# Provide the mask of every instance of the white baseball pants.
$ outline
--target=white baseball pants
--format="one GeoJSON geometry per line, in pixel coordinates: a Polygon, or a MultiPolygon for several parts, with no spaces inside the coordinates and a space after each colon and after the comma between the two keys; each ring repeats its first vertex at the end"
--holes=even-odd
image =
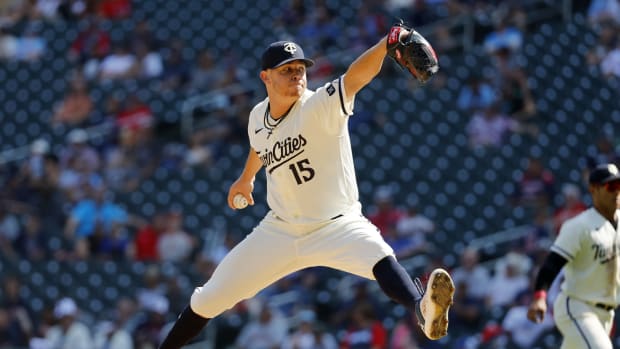
{"type": "Polygon", "coordinates": [[[563,337],[561,349],[583,349],[587,348],[606,349],[613,349],[610,337],[614,315],[614,310],[609,311],[596,307],[593,305],[566,295],[564,292],[560,292],[554,303],[554,318],[557,326],[563,337]]]}
{"type": "Polygon", "coordinates": [[[285,223],[270,211],[246,238],[232,249],[217,267],[212,276],[202,287],[197,287],[190,300],[192,310],[203,317],[212,318],[231,308],[240,301],[252,297],[266,287],[290,273],[312,266],[322,266],[329,267],[374,280],[372,269],[377,262],[387,256],[394,254],[392,248],[385,242],[377,228],[361,214],[358,208],[340,217],[317,224],[302,225],[285,223]]]}

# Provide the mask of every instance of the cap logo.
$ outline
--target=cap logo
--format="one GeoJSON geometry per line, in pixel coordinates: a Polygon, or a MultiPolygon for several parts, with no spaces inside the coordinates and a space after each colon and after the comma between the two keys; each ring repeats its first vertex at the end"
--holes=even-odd
{"type": "Polygon", "coordinates": [[[608,168],[609,173],[611,173],[613,175],[617,175],[619,171],[618,172],[618,168],[615,165],[611,164],[607,166],[608,168]]]}
{"type": "Polygon", "coordinates": [[[284,44],[284,50],[292,55],[294,55],[297,50],[297,48],[295,44],[291,42],[289,42],[284,44]]]}

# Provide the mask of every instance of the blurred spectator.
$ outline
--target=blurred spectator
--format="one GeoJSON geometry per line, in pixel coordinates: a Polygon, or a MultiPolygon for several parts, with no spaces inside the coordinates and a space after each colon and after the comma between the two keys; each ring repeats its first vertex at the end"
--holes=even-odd
{"type": "Polygon", "coordinates": [[[179,41],[174,41],[169,44],[167,55],[164,55],[164,69],[161,77],[162,81],[162,88],[166,90],[175,90],[182,89],[187,85],[190,80],[191,68],[191,64],[187,61],[183,55],[184,44],[179,41]]]}
{"type": "Polygon", "coordinates": [[[139,310],[157,309],[166,299],[165,294],[166,292],[161,273],[157,265],[153,264],[146,268],[143,274],[142,285],[136,290],[136,295],[139,310]]]}
{"type": "Polygon", "coordinates": [[[82,78],[78,77],[71,80],[70,85],[61,103],[56,106],[54,114],[52,117],[52,123],[56,125],[61,124],[71,127],[80,126],[84,126],[88,118],[94,107],[93,101],[89,95],[86,83],[82,78]]]}
{"type": "Polygon", "coordinates": [[[133,332],[134,346],[137,349],[148,349],[157,348],[163,339],[164,327],[166,324],[166,315],[169,309],[169,303],[167,299],[162,297],[155,302],[148,304],[145,311],[143,320],[137,325],[135,331],[133,332]]]}
{"type": "Polygon", "coordinates": [[[374,207],[371,207],[370,213],[368,215],[369,220],[378,228],[381,234],[393,236],[397,224],[404,214],[400,209],[394,206],[392,189],[387,186],[382,186],[377,188],[374,195],[374,207]]]}
{"type": "Polygon", "coordinates": [[[610,51],[603,57],[600,65],[602,74],[609,79],[613,78],[620,79],[620,38],[616,37],[615,44],[614,48],[610,51]]]}
{"type": "Polygon", "coordinates": [[[510,308],[504,317],[501,324],[503,331],[507,336],[510,344],[522,349],[531,348],[535,346],[538,342],[540,337],[544,332],[554,328],[554,322],[552,316],[545,316],[541,323],[535,323],[527,319],[527,312],[531,298],[528,291],[520,293],[517,298],[516,304],[510,308]]]}
{"type": "Polygon", "coordinates": [[[555,211],[553,215],[553,231],[557,234],[561,225],[568,219],[573,217],[588,208],[582,200],[581,192],[578,186],[567,182],[567,184],[563,185],[561,190],[562,196],[562,201],[560,206],[555,211]]]}
{"type": "Polygon", "coordinates": [[[129,215],[122,207],[112,201],[111,193],[107,192],[105,187],[91,188],[89,195],[76,203],[75,207],[71,211],[64,230],[66,238],[74,241],[76,252],[84,251],[91,252],[98,252],[102,247],[103,240],[107,237],[111,239],[116,232],[117,226],[123,226],[129,222],[129,215]]]}
{"type": "Polygon", "coordinates": [[[301,310],[296,317],[297,323],[293,331],[287,335],[282,344],[281,349],[314,349],[318,348],[325,349],[338,349],[338,344],[336,340],[320,323],[316,322],[316,314],[311,310],[301,310]]]}
{"type": "Polygon", "coordinates": [[[93,343],[95,349],[133,349],[134,345],[132,335],[135,325],[133,322],[137,318],[136,313],[137,309],[134,300],[123,295],[115,304],[114,310],[108,320],[101,321],[96,327],[93,343]]]}
{"type": "Polygon", "coordinates": [[[59,13],[59,7],[63,0],[35,0],[35,3],[33,7],[33,12],[36,12],[35,18],[41,18],[47,20],[54,20],[58,17],[59,13]]]}
{"type": "Polygon", "coordinates": [[[26,13],[27,5],[27,0],[6,0],[0,2],[0,27],[8,28],[12,27],[16,24],[23,19],[26,13]]]}
{"type": "Polygon", "coordinates": [[[167,216],[167,222],[165,230],[161,234],[158,241],[158,254],[161,261],[179,262],[188,261],[197,244],[196,239],[191,235],[183,230],[183,217],[181,212],[170,212],[167,216]]]}
{"type": "Polygon", "coordinates": [[[22,257],[32,261],[40,261],[47,257],[47,238],[42,226],[40,218],[36,215],[28,214],[23,217],[24,227],[14,243],[15,251],[22,257]]]}
{"type": "Polygon", "coordinates": [[[207,134],[203,130],[199,130],[191,134],[189,139],[184,161],[185,166],[198,168],[207,169],[213,160],[213,155],[212,151],[206,142],[207,134]]]}
{"type": "Polygon", "coordinates": [[[151,108],[134,93],[130,93],[127,98],[125,103],[118,112],[116,116],[116,123],[120,129],[127,128],[133,131],[139,131],[153,127],[154,121],[154,116],[151,108]]]}
{"type": "Polygon", "coordinates": [[[131,47],[134,47],[140,44],[142,44],[149,48],[149,50],[158,52],[161,48],[161,43],[155,36],[153,32],[150,24],[147,20],[141,19],[136,19],[137,21],[134,28],[132,33],[128,36],[131,43],[131,47]]]}
{"type": "Polygon", "coordinates": [[[8,208],[3,205],[0,205],[0,250],[2,254],[8,257],[16,257],[16,254],[13,248],[14,243],[20,235],[20,226],[18,218],[16,215],[8,211],[8,208]]]}
{"type": "Polygon", "coordinates": [[[494,307],[508,307],[514,304],[517,300],[517,296],[523,291],[527,291],[530,284],[528,274],[532,267],[531,262],[528,257],[516,252],[510,252],[496,262],[495,272],[488,285],[487,301],[489,306],[494,307]]]}
{"type": "Polygon", "coordinates": [[[466,132],[468,136],[470,147],[475,148],[486,148],[484,147],[498,148],[504,144],[508,136],[512,133],[523,133],[528,132],[533,134],[535,130],[531,127],[521,123],[509,116],[501,112],[495,104],[484,109],[474,111],[472,116],[466,126],[466,132]]]}
{"type": "Polygon", "coordinates": [[[536,157],[529,157],[525,168],[521,175],[518,177],[515,190],[513,197],[515,204],[528,208],[539,209],[545,209],[551,206],[555,193],[555,178],[552,172],[544,167],[541,159],[536,157]]]}
{"type": "Polygon", "coordinates": [[[218,85],[223,76],[223,73],[219,66],[216,62],[214,53],[208,50],[203,50],[198,56],[195,64],[192,70],[191,77],[190,88],[198,93],[207,91],[218,85]]]}
{"type": "Polygon", "coordinates": [[[426,238],[427,235],[435,231],[435,225],[433,221],[419,212],[415,204],[410,204],[402,217],[397,221],[395,229],[395,239],[391,242],[392,246],[395,250],[397,257],[404,258],[412,256],[418,253],[429,251],[431,247],[426,238]]]}
{"type": "Polygon", "coordinates": [[[367,2],[363,2],[358,9],[356,17],[357,19],[357,25],[355,29],[356,31],[353,40],[363,39],[357,45],[361,51],[363,47],[367,47],[373,44],[380,37],[386,33],[388,29],[385,16],[381,10],[380,6],[367,2]]]}
{"type": "Polygon", "coordinates": [[[349,323],[351,316],[357,307],[362,304],[369,304],[372,308],[372,313],[377,314],[378,317],[384,316],[383,307],[379,302],[378,298],[374,297],[369,287],[369,282],[365,279],[356,279],[352,282],[341,282],[340,297],[338,307],[332,310],[329,315],[329,323],[334,328],[346,327],[349,323]]]}
{"type": "Polygon", "coordinates": [[[161,55],[155,50],[150,47],[145,43],[139,42],[134,45],[133,48],[135,55],[135,62],[128,75],[140,79],[151,79],[160,77],[163,71],[163,61],[161,55]]]}
{"type": "Polygon", "coordinates": [[[156,213],[152,218],[152,223],[148,223],[141,226],[136,233],[133,244],[133,258],[140,261],[155,261],[159,260],[158,249],[158,244],[159,238],[164,229],[165,229],[167,217],[164,213],[156,213]]]}
{"type": "Polygon", "coordinates": [[[487,34],[483,42],[484,49],[489,53],[494,53],[501,49],[508,49],[514,52],[519,51],[523,43],[523,35],[517,27],[509,25],[508,18],[504,18],[503,16],[498,16],[494,21],[494,30],[487,34]]]}
{"type": "Polygon", "coordinates": [[[461,110],[473,112],[476,110],[483,110],[490,107],[495,103],[496,99],[495,93],[492,87],[480,76],[472,76],[464,86],[462,87],[458,97],[457,104],[461,110]]]}
{"type": "Polygon", "coordinates": [[[585,56],[587,64],[598,71],[601,67],[601,63],[605,57],[607,57],[608,53],[615,49],[617,39],[620,34],[620,29],[612,26],[605,26],[600,29],[600,33],[598,35],[596,44],[587,51],[585,56]]]}
{"type": "Polygon", "coordinates": [[[85,0],[62,0],[58,6],[58,13],[64,20],[68,21],[72,21],[92,15],[94,12],[94,6],[93,1],[85,0]]]}
{"type": "Polygon", "coordinates": [[[105,230],[104,224],[98,224],[94,233],[90,239],[89,239],[93,256],[105,259],[121,260],[130,255],[129,247],[131,242],[129,233],[126,226],[122,224],[113,224],[109,230],[105,230]]]}
{"type": "Polygon", "coordinates": [[[95,333],[93,341],[93,349],[132,349],[134,348],[132,336],[129,332],[111,321],[105,321],[98,324],[95,329],[95,333]]]}
{"type": "Polygon", "coordinates": [[[448,27],[444,26],[435,26],[431,35],[431,39],[433,43],[433,47],[438,55],[442,55],[451,53],[456,52],[461,47],[461,43],[452,33],[448,27]]]}
{"type": "Polygon", "coordinates": [[[84,129],[73,129],[67,136],[67,146],[61,151],[60,160],[61,169],[66,169],[69,165],[70,161],[74,160],[81,164],[84,164],[84,167],[87,172],[94,172],[98,170],[100,166],[100,160],[98,152],[88,144],[89,135],[84,129]]]}
{"type": "Polygon", "coordinates": [[[342,338],[341,344],[340,348],[345,349],[363,348],[374,349],[385,349],[388,342],[388,333],[386,329],[380,321],[372,306],[367,303],[360,303],[355,306],[352,311],[350,321],[342,338]]]}
{"type": "Polygon", "coordinates": [[[600,24],[615,23],[616,25],[620,25],[620,3],[616,0],[592,0],[588,8],[587,12],[587,16],[588,22],[595,28],[599,28],[600,24]]]}
{"type": "Polygon", "coordinates": [[[288,330],[288,325],[284,318],[278,313],[266,305],[263,305],[257,316],[253,318],[247,323],[243,327],[236,341],[238,347],[248,349],[256,349],[279,348],[284,340],[288,330]]]}
{"type": "Polygon", "coordinates": [[[59,322],[47,330],[46,336],[46,340],[50,348],[59,349],[92,349],[93,344],[90,329],[83,323],[77,319],[78,312],[78,308],[74,300],[70,298],[61,298],[56,304],[54,308],[54,316],[59,322]]]}
{"type": "Polygon", "coordinates": [[[433,22],[439,19],[433,7],[434,5],[430,3],[432,1],[422,0],[415,0],[412,5],[405,9],[404,14],[405,18],[405,22],[415,28],[424,26],[433,22]]]}
{"type": "Polygon", "coordinates": [[[413,316],[403,316],[396,324],[390,334],[389,345],[389,349],[417,349],[422,348],[420,344],[420,337],[424,336],[421,331],[415,317],[413,316]]]}
{"type": "Polygon", "coordinates": [[[481,298],[471,293],[468,288],[468,282],[462,280],[455,284],[456,289],[454,295],[455,297],[453,305],[450,309],[450,319],[451,325],[455,332],[464,337],[457,341],[462,341],[473,334],[478,332],[482,325],[485,319],[485,306],[483,298],[481,298]]]}
{"type": "Polygon", "coordinates": [[[605,132],[598,135],[592,144],[587,147],[583,165],[584,171],[583,175],[585,180],[586,180],[590,170],[602,163],[620,163],[620,148],[616,149],[613,142],[613,134],[610,132],[605,132]]]}
{"type": "Polygon", "coordinates": [[[522,251],[530,256],[537,256],[541,247],[552,243],[553,219],[551,210],[547,209],[540,209],[533,213],[532,223],[528,225],[526,233],[522,239],[517,243],[521,244],[522,251]]]}
{"type": "Polygon", "coordinates": [[[243,326],[249,322],[249,313],[247,303],[247,301],[241,301],[228,310],[224,311],[221,315],[214,319],[213,324],[216,334],[213,348],[235,348],[235,342],[239,335],[243,326]]]}
{"type": "Polygon", "coordinates": [[[46,50],[46,41],[41,35],[41,30],[37,24],[30,24],[24,31],[22,35],[17,39],[15,55],[16,59],[24,61],[35,61],[41,59],[46,50]]]}
{"type": "Polygon", "coordinates": [[[16,59],[17,49],[17,44],[18,40],[16,36],[15,36],[8,30],[4,28],[0,24],[0,60],[12,60],[16,59]]]}
{"type": "Polygon", "coordinates": [[[308,13],[308,9],[307,8],[304,0],[289,0],[286,5],[283,5],[279,13],[281,14],[280,17],[281,21],[288,27],[294,27],[305,21],[308,13]]]}
{"type": "Polygon", "coordinates": [[[95,18],[89,18],[85,29],[81,30],[71,45],[68,54],[70,60],[76,61],[80,64],[84,64],[90,60],[93,59],[98,62],[106,56],[110,51],[111,41],[110,37],[107,31],[103,29],[100,21],[95,18]]]}
{"type": "Polygon", "coordinates": [[[68,146],[61,150],[60,165],[60,173],[58,181],[58,185],[70,205],[84,198],[92,188],[97,188],[103,186],[103,180],[98,172],[100,162],[98,152],[87,143],[88,135],[84,130],[76,129],[69,133],[68,138],[68,146]]]}
{"type": "Polygon", "coordinates": [[[125,127],[119,130],[118,144],[113,145],[106,150],[105,157],[104,176],[111,190],[122,192],[132,192],[142,183],[143,179],[148,178],[153,172],[158,164],[159,160],[150,128],[147,129],[137,130],[125,127]]]}
{"type": "Polygon", "coordinates": [[[514,52],[507,48],[500,48],[495,52],[493,61],[495,69],[493,81],[494,88],[499,92],[498,100],[502,112],[518,120],[526,120],[534,116],[536,109],[533,96],[529,87],[526,72],[517,64],[514,52]]]}
{"type": "Polygon", "coordinates": [[[490,275],[488,270],[480,264],[480,257],[477,248],[469,247],[462,252],[460,259],[460,265],[451,272],[454,283],[457,285],[461,283],[465,283],[468,296],[479,299],[483,299],[486,297],[490,280],[490,275]]]}
{"type": "Polygon", "coordinates": [[[103,58],[97,69],[97,78],[102,82],[127,79],[133,78],[132,69],[137,62],[135,55],[130,51],[128,42],[118,42],[113,44],[111,53],[103,58]]]}
{"type": "Polygon", "coordinates": [[[29,340],[34,334],[34,323],[26,305],[26,301],[22,295],[21,283],[17,276],[12,275],[5,273],[1,280],[2,287],[0,309],[0,348],[27,347],[29,340]]]}
{"type": "Polygon", "coordinates": [[[142,176],[142,172],[148,164],[143,161],[141,155],[144,155],[141,148],[136,144],[137,138],[131,130],[127,129],[121,129],[119,137],[119,144],[110,148],[105,154],[105,158],[103,172],[106,184],[112,190],[116,192],[131,192],[135,190],[141,182],[142,176]]]}
{"type": "Polygon", "coordinates": [[[101,0],[97,2],[97,14],[101,17],[107,19],[115,20],[127,18],[131,15],[132,9],[130,0],[101,0]]]}

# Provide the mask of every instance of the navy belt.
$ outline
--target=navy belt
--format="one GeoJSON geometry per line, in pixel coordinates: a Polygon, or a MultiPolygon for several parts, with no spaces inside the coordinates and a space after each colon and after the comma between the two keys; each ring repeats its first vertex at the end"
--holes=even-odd
{"type": "Polygon", "coordinates": [[[601,303],[597,303],[596,302],[595,307],[608,311],[614,310],[617,307],[615,306],[609,305],[601,303]]]}

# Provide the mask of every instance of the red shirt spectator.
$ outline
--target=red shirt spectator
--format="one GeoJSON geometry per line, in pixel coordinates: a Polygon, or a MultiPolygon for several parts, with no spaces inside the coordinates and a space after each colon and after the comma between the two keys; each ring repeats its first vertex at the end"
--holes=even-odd
{"type": "Polygon", "coordinates": [[[162,214],[158,214],[153,217],[153,224],[146,225],[139,229],[135,236],[134,245],[135,252],[134,259],[142,261],[155,261],[159,259],[158,249],[157,248],[161,232],[165,226],[165,216],[162,214]]]}
{"type": "Polygon", "coordinates": [[[78,59],[82,62],[86,62],[91,58],[104,58],[110,51],[111,40],[109,35],[105,30],[101,29],[96,21],[91,21],[88,27],[83,31],[79,33],[77,37],[70,46],[69,55],[78,59]]]}
{"type": "Polygon", "coordinates": [[[392,198],[392,194],[390,189],[386,187],[377,188],[374,199],[376,210],[368,215],[369,220],[379,229],[382,235],[393,235],[395,229],[398,222],[404,216],[404,212],[393,205],[392,198]]]}
{"type": "Polygon", "coordinates": [[[130,17],[132,8],[130,0],[104,0],[100,2],[97,13],[102,17],[108,19],[120,19],[130,17]]]}
{"type": "Polygon", "coordinates": [[[149,106],[144,103],[136,95],[130,95],[128,98],[126,107],[117,113],[117,123],[120,128],[128,128],[134,130],[139,130],[147,128],[151,126],[153,122],[153,114],[149,106]]]}

